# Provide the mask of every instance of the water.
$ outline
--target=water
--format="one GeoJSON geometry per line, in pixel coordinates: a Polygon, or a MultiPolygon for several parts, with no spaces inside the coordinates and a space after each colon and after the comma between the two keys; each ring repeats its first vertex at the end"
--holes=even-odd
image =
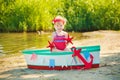
{"type": "MultiPolygon", "coordinates": [[[[12,54],[19,53],[23,50],[26,49],[34,49],[38,48],[36,49],[40,48],[38,49],[42,48],[46,48],[46,47],[48,44],[48,40],[52,39],[51,38],[51,33],[47,33],[40,35],[39,35],[36,33],[0,33],[0,56],[4,54],[4,55],[8,54],[12,54]]],[[[80,39],[80,37],[85,38],[80,34],[82,33],[70,33],[70,35],[74,36],[74,39],[80,39]]]]}

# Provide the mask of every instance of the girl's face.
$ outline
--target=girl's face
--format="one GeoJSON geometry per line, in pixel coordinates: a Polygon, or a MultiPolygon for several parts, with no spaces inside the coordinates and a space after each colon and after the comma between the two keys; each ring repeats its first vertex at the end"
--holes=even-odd
{"type": "Polygon", "coordinates": [[[54,25],[55,30],[58,31],[62,31],[64,28],[64,26],[62,22],[56,22],[54,25]]]}

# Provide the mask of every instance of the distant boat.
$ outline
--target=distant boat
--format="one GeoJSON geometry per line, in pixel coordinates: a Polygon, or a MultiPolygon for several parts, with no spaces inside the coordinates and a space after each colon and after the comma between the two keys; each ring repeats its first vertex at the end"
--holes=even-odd
{"type": "Polygon", "coordinates": [[[4,52],[2,51],[4,50],[0,50],[0,53],[4,52]]]}
{"type": "Polygon", "coordinates": [[[4,52],[3,51],[2,49],[3,49],[2,45],[0,45],[0,53],[4,52]]]}
{"type": "Polygon", "coordinates": [[[77,55],[81,55],[79,56],[82,57],[81,59],[77,56],[73,56],[74,52],[52,52],[48,49],[41,49],[27,50],[23,50],[22,53],[24,54],[27,65],[29,69],[47,70],[64,70],[79,69],[85,69],[86,64],[87,64],[86,62],[89,62],[91,61],[91,55],[93,58],[93,62],[92,60],[91,68],[98,68],[100,63],[100,46],[98,45],[94,46],[89,46],[77,47],[77,49],[80,49],[81,47],[81,52],[77,55]],[[86,61],[85,63],[84,61],[83,63],[82,59],[86,61]]]}

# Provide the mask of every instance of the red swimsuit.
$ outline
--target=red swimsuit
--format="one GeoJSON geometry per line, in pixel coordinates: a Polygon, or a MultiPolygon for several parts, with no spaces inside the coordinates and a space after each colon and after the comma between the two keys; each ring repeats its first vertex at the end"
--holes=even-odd
{"type": "Polygon", "coordinates": [[[54,43],[56,48],[60,50],[64,50],[66,48],[66,44],[65,35],[61,36],[58,36],[56,32],[55,31],[56,35],[54,38],[53,44],[54,43]]]}

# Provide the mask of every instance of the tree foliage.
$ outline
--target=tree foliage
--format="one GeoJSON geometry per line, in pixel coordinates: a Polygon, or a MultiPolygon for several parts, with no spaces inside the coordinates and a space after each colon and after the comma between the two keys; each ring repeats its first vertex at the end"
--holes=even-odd
{"type": "Polygon", "coordinates": [[[15,32],[30,31],[45,30],[43,31],[53,30],[51,21],[56,15],[60,15],[64,16],[67,20],[67,24],[65,28],[68,31],[88,31],[104,29],[107,30],[120,30],[120,1],[118,0],[0,0],[0,32],[15,32]]]}

